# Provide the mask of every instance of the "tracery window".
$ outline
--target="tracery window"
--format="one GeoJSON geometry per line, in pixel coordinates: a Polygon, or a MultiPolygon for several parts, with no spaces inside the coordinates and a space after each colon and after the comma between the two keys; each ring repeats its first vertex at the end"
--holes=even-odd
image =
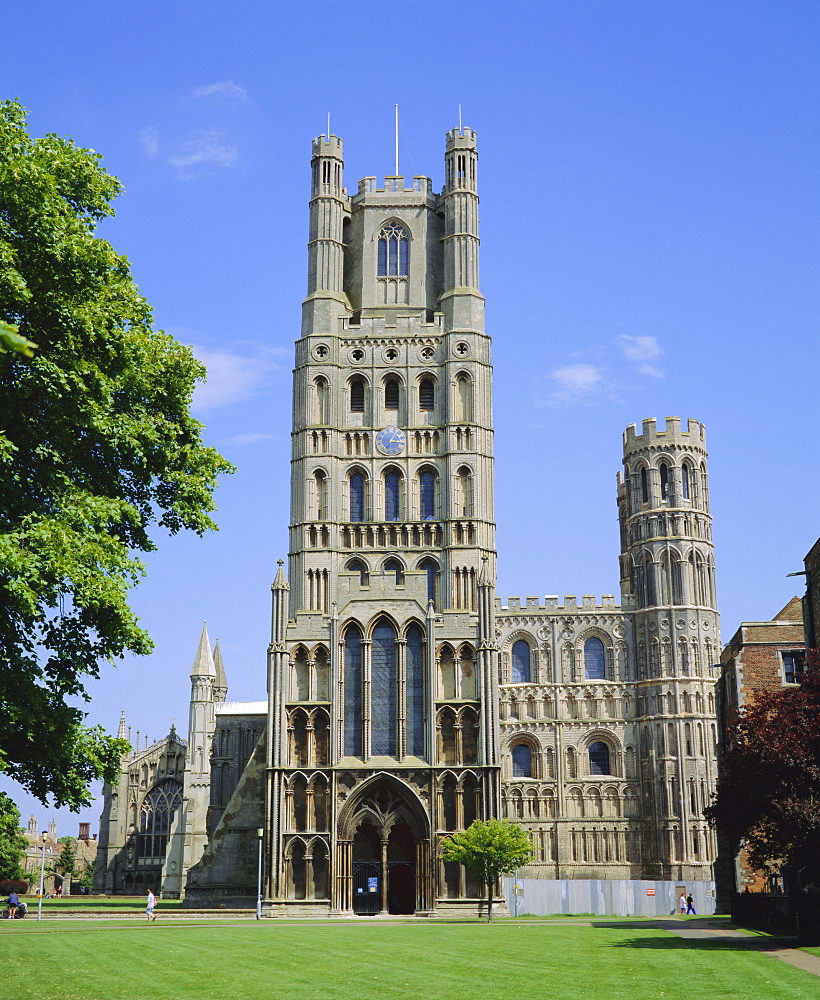
{"type": "Polygon", "coordinates": [[[529,683],[531,679],[531,652],[529,644],[524,640],[519,640],[512,646],[512,683],[529,683]]]}
{"type": "Polygon", "coordinates": [[[171,827],[175,813],[182,801],[182,787],[179,782],[170,779],[166,779],[151,789],[145,797],[140,808],[139,820],[138,853],[139,858],[146,860],[164,861],[171,827]]]}
{"type": "Polygon", "coordinates": [[[346,756],[358,756],[362,754],[362,632],[356,624],[352,623],[345,632],[344,639],[344,752],[346,756]]]}
{"type": "Polygon", "coordinates": [[[584,646],[584,656],[585,678],[588,680],[606,680],[605,655],[603,643],[598,637],[591,637],[586,642],[584,646]]]}
{"type": "Polygon", "coordinates": [[[378,243],[378,267],[377,272],[379,277],[400,276],[407,276],[409,272],[409,242],[406,231],[398,222],[390,222],[382,228],[379,234],[378,243]]]}

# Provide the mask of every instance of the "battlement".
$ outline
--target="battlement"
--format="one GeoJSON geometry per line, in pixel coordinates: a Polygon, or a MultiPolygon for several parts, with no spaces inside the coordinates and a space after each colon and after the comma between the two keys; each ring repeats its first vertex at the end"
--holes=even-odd
{"type": "Polygon", "coordinates": [[[525,598],[523,605],[521,597],[516,596],[508,597],[506,606],[502,604],[502,599],[496,596],[496,612],[518,613],[522,611],[553,610],[564,612],[584,611],[593,609],[611,611],[621,611],[621,606],[616,604],[614,595],[606,594],[601,596],[599,604],[595,595],[583,595],[579,605],[577,595],[568,595],[563,597],[563,604],[559,604],[559,597],[555,595],[546,595],[543,607],[538,596],[529,596],[525,598]]]}
{"type": "Polygon", "coordinates": [[[658,430],[655,417],[642,420],[642,432],[638,435],[635,423],[630,424],[623,433],[623,442],[625,451],[655,446],[660,447],[667,447],[672,444],[677,444],[690,447],[694,446],[705,449],[706,445],[706,426],[691,417],[688,421],[688,430],[681,429],[681,419],[675,416],[668,416],[665,421],[665,430],[658,430]]]}
{"type": "Polygon", "coordinates": [[[331,156],[340,159],[343,157],[343,139],[333,134],[329,138],[323,134],[312,140],[312,156],[331,156]]]}
{"type": "Polygon", "coordinates": [[[477,142],[477,131],[467,128],[455,129],[450,130],[446,134],[446,152],[457,149],[475,149],[477,142]]]}
{"type": "Polygon", "coordinates": [[[425,196],[433,194],[432,185],[432,180],[424,175],[412,176],[410,188],[405,186],[405,177],[401,175],[392,175],[384,177],[384,186],[378,187],[378,177],[370,176],[360,179],[358,183],[358,195],[379,194],[410,194],[419,193],[425,196]]]}

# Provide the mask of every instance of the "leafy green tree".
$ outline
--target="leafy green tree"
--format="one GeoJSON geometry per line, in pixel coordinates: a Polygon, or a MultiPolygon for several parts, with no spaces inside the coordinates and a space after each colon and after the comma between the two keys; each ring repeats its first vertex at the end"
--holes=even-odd
{"type": "Polygon", "coordinates": [[[801,891],[820,891],[820,657],[816,649],[809,652],[801,686],[773,692],[758,691],[727,732],[721,753],[716,798],[705,813],[727,839],[734,853],[745,847],[749,864],[762,872],[785,874],[789,885],[801,891]]]}
{"type": "Polygon", "coordinates": [[[493,893],[497,891],[500,875],[514,871],[527,863],[532,855],[532,848],[525,832],[519,825],[511,821],[491,819],[487,821],[475,820],[467,830],[454,833],[445,840],[442,847],[442,859],[446,862],[455,862],[463,864],[474,874],[480,878],[487,892],[487,921],[491,921],[493,893]]]}
{"type": "Polygon", "coordinates": [[[62,844],[62,848],[60,853],[54,862],[54,870],[63,875],[71,877],[74,876],[77,862],[75,849],[70,842],[62,844]]]}
{"type": "Polygon", "coordinates": [[[90,892],[93,888],[94,879],[96,868],[95,864],[90,862],[86,862],[81,872],[79,872],[76,880],[80,886],[90,892]]]}
{"type": "Polygon", "coordinates": [[[0,881],[24,879],[25,875],[22,865],[23,855],[29,843],[20,829],[20,815],[19,811],[11,799],[4,793],[0,791],[0,881]]]}
{"type": "Polygon", "coordinates": [[[149,652],[153,645],[128,604],[128,592],[145,572],[137,554],[155,549],[151,531],[212,530],[213,493],[218,475],[232,470],[228,463],[201,439],[201,424],[189,415],[193,388],[206,374],[189,349],[153,327],[151,311],[131,277],[128,261],[94,233],[98,223],[113,214],[111,202],[121,191],[120,183],[103,169],[98,154],[52,134],[35,140],[27,132],[25,112],[17,102],[0,102],[0,320],[37,348],[30,357],[16,348],[0,352],[0,719],[0,768],[41,800],[78,809],[89,802],[88,783],[93,779],[114,780],[126,744],[83,722],[85,714],[68,700],[86,699],[85,678],[98,676],[100,661],[149,652]]]}

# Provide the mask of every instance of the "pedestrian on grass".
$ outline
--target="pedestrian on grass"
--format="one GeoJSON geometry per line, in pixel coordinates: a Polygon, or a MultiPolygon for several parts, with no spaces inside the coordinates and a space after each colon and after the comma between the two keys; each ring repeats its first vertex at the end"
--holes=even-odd
{"type": "Polygon", "coordinates": [[[686,912],[687,915],[691,914],[693,915],[697,915],[694,906],[694,901],[691,893],[686,900],[687,907],[686,912]]]}
{"type": "Polygon", "coordinates": [[[679,898],[679,907],[680,915],[682,916],[686,915],[687,901],[685,896],[682,892],[679,898]]]}
{"type": "Polygon", "coordinates": [[[147,905],[146,912],[148,922],[155,920],[154,910],[156,903],[156,898],[151,889],[149,887],[147,894],[147,905]]]}
{"type": "Polygon", "coordinates": [[[9,919],[15,919],[17,909],[20,904],[19,898],[16,892],[12,890],[8,898],[8,915],[9,919]]]}

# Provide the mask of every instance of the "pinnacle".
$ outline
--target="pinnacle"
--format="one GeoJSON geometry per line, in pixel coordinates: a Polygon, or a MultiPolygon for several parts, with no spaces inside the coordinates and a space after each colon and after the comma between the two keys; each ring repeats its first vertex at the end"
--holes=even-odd
{"type": "Polygon", "coordinates": [[[199,676],[216,677],[216,671],[207,630],[207,624],[203,622],[203,626],[198,647],[192,667],[190,676],[193,677],[199,676]]]}

